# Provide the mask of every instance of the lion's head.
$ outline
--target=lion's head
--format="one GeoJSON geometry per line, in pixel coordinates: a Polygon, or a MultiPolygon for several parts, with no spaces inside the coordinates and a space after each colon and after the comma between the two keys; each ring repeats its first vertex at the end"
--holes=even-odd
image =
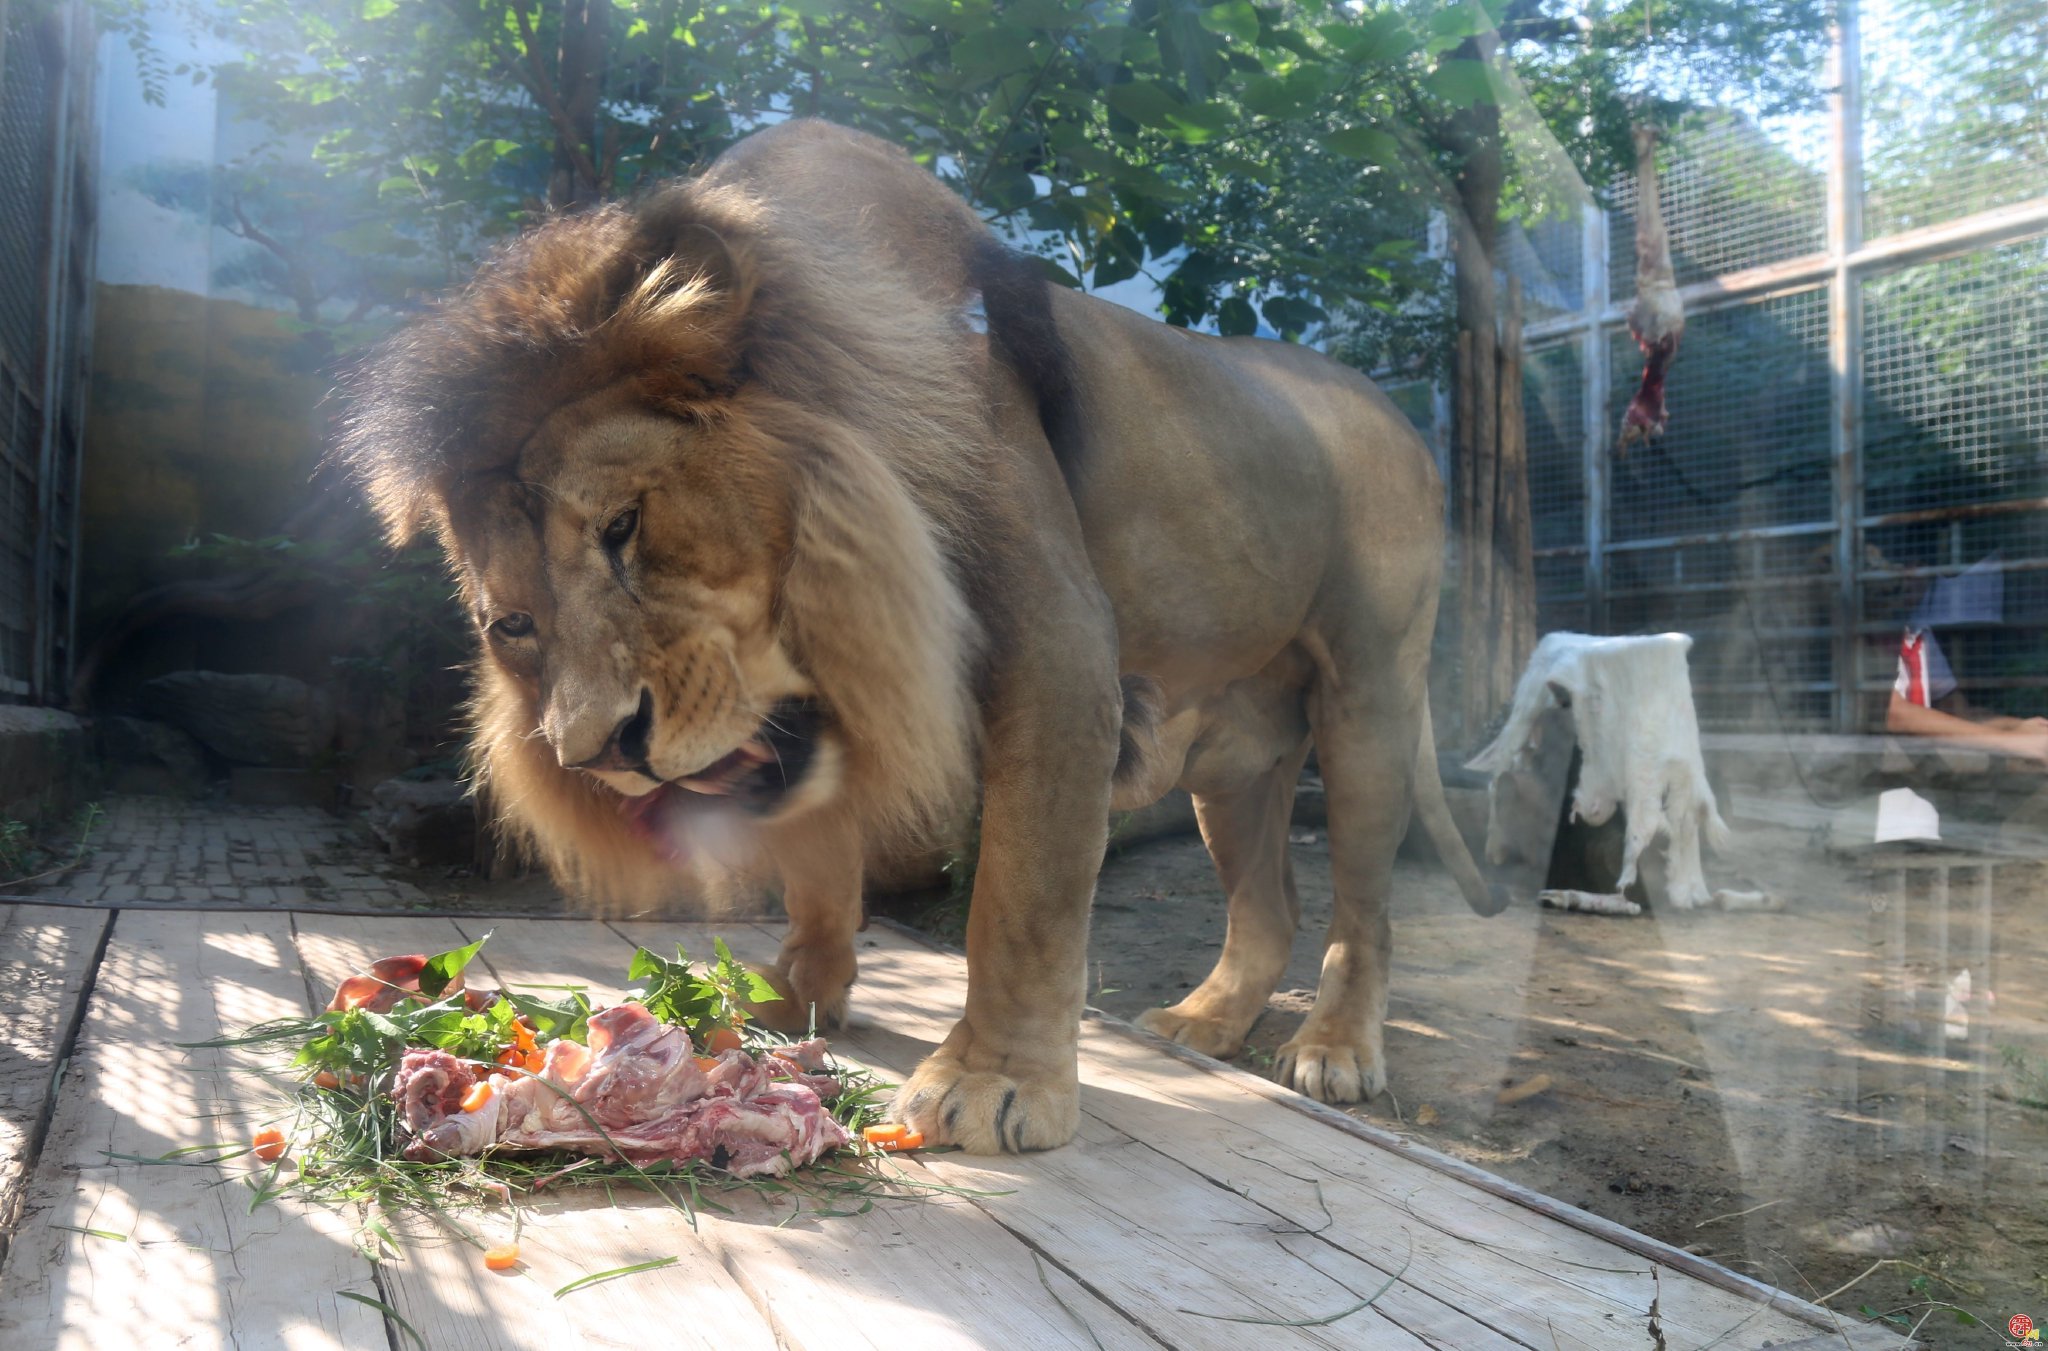
{"type": "Polygon", "coordinates": [[[351,412],[340,454],[362,479],[395,540],[429,528],[444,545],[478,636],[476,753],[494,805],[567,882],[597,899],[645,899],[666,888],[694,825],[787,820],[829,804],[858,814],[865,828],[927,825],[963,800],[973,755],[971,672],[977,637],[947,543],[960,532],[958,496],[933,489],[973,471],[992,433],[972,396],[985,352],[959,315],[960,289],[925,272],[915,293],[872,262],[879,221],[823,221],[778,215],[771,197],[729,174],[545,225],[488,261],[468,288],[382,346],[350,383],[351,412]]]}

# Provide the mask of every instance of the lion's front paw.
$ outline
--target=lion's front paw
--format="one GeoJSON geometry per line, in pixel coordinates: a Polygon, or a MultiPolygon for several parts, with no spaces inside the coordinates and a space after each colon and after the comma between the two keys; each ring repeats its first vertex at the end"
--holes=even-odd
{"type": "Polygon", "coordinates": [[[1381,1057],[1360,1046],[1337,1043],[1310,1042],[1298,1037],[1280,1046],[1275,1063],[1275,1079],[1307,1096],[1329,1103],[1347,1103],[1368,1101],[1384,1089],[1387,1083],[1381,1057]]]}
{"type": "Polygon", "coordinates": [[[956,1143],[969,1153],[990,1154],[1054,1148],[1070,1141],[1078,1128],[1078,1087],[1075,1077],[1041,1070],[1016,1074],[986,1070],[970,1070],[956,1058],[939,1053],[927,1058],[896,1096],[892,1116],[921,1132],[930,1143],[956,1143]]]}
{"type": "Polygon", "coordinates": [[[803,949],[794,953],[785,952],[775,966],[755,969],[783,996],[777,1000],[749,1005],[750,1014],[763,1026],[786,1036],[804,1035],[813,1025],[820,1029],[845,1024],[851,987],[857,971],[852,950],[836,951],[803,949]]]}
{"type": "Polygon", "coordinates": [[[1250,1024],[1184,1012],[1185,1003],[1174,1007],[1145,1010],[1136,1020],[1139,1027],[1211,1057],[1226,1059],[1236,1055],[1242,1046],[1250,1024]]]}

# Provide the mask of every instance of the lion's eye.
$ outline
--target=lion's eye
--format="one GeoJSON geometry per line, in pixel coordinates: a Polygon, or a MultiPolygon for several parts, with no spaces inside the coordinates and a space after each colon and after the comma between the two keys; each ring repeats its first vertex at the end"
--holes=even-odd
{"type": "Polygon", "coordinates": [[[601,536],[602,542],[606,548],[615,550],[621,548],[633,535],[637,527],[639,513],[638,508],[634,507],[623,511],[605,526],[601,536]]]}
{"type": "Polygon", "coordinates": [[[515,639],[529,635],[533,629],[533,621],[531,615],[515,612],[506,614],[498,619],[490,626],[493,632],[502,638],[515,639]]]}

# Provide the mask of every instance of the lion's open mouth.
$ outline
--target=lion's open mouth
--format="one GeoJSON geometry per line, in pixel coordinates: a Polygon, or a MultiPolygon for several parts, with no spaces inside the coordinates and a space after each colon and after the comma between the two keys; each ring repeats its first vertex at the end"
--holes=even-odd
{"type": "Polygon", "coordinates": [[[656,790],[641,796],[621,799],[620,808],[640,833],[659,839],[670,835],[669,819],[674,812],[691,810],[695,799],[720,797],[754,815],[773,813],[803,781],[817,754],[819,736],[830,715],[814,700],[786,699],[776,704],[751,738],[715,762],[691,775],[662,783],[656,790]]]}

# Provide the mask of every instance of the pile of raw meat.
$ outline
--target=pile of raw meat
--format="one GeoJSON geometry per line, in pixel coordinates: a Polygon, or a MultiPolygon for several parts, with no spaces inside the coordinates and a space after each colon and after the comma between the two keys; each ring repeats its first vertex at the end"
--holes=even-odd
{"type": "Polygon", "coordinates": [[[850,1142],[847,1134],[823,1107],[841,1088],[826,1071],[824,1040],[815,1038],[759,1057],[733,1049],[701,1065],[685,1030],[662,1024],[640,1004],[625,1003],[590,1016],[588,1046],[561,1039],[546,1047],[544,1067],[537,1074],[490,1072],[438,1050],[414,1048],[405,1052],[392,1088],[406,1158],[424,1160],[498,1150],[556,1150],[627,1159],[635,1163],[706,1161],[739,1177],[784,1174],[850,1142]],[[487,1100],[466,1111],[461,1105],[480,1081],[492,1087],[487,1100]]]}

